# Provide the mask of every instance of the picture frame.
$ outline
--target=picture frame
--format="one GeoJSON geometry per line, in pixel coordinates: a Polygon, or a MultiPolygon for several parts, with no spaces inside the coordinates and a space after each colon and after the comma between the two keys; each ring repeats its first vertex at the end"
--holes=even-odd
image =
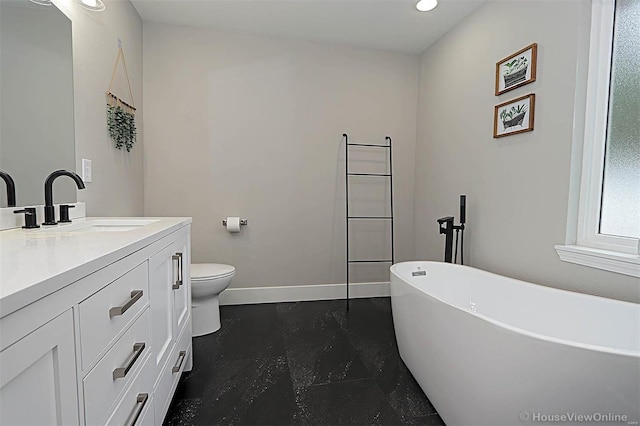
{"type": "Polygon", "coordinates": [[[497,96],[501,94],[533,82],[536,80],[537,60],[537,42],[532,44],[507,57],[496,63],[495,86],[495,95],[497,96]]]}
{"type": "Polygon", "coordinates": [[[498,138],[535,130],[534,129],[535,105],[535,94],[532,93],[518,98],[513,99],[495,106],[494,109],[494,126],[493,137],[498,138]]]}

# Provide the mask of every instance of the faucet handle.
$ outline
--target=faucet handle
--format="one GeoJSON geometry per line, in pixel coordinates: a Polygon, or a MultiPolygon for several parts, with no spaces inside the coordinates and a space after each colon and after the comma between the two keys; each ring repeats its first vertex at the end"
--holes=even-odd
{"type": "Polygon", "coordinates": [[[25,217],[25,225],[21,227],[24,229],[35,229],[41,227],[37,223],[37,217],[36,208],[32,207],[28,207],[30,208],[25,208],[21,210],[17,210],[12,213],[19,214],[24,213],[25,217]]]}
{"type": "Polygon", "coordinates": [[[447,230],[453,229],[453,227],[454,217],[450,216],[446,216],[448,217],[444,217],[437,219],[437,221],[439,225],[439,234],[443,234],[447,232],[447,230]]]}
{"type": "Polygon", "coordinates": [[[69,217],[69,209],[77,207],[74,205],[60,205],[59,208],[60,218],[59,223],[71,223],[72,221],[69,217]]]}

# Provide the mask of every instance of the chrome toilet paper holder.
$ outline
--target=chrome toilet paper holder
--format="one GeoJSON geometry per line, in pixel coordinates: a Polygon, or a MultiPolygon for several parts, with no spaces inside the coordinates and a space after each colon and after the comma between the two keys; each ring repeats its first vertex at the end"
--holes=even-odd
{"type": "MultiPolygon", "coordinates": [[[[240,224],[241,226],[245,226],[248,225],[248,220],[246,219],[240,219],[240,224]]],[[[222,220],[222,225],[226,227],[227,225],[227,220],[225,219],[222,220]]]]}

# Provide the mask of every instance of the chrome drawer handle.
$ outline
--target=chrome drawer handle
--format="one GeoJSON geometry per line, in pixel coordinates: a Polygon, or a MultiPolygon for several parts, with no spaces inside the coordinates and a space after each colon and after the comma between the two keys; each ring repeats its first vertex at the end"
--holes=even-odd
{"type": "Polygon", "coordinates": [[[178,271],[177,278],[175,282],[171,288],[175,290],[180,288],[180,287],[183,283],[183,253],[179,252],[172,256],[172,261],[177,261],[178,267],[178,271]]]}
{"type": "Polygon", "coordinates": [[[181,368],[183,363],[186,356],[186,351],[180,351],[177,365],[172,368],[172,373],[176,373],[180,371],[181,368]]]}
{"type": "Polygon", "coordinates": [[[131,420],[127,425],[130,426],[134,426],[142,412],[148,400],[148,393],[139,393],[136,398],[136,407],[130,416],[131,420]]]}
{"type": "Polygon", "coordinates": [[[133,355],[132,357],[125,367],[120,367],[113,370],[113,379],[124,378],[140,356],[145,348],[145,343],[135,343],[133,346],[133,355]]]}
{"type": "Polygon", "coordinates": [[[143,296],[143,290],[135,290],[131,291],[130,298],[124,305],[110,308],[109,313],[110,318],[117,316],[122,315],[134,304],[143,296]]]}
{"type": "Polygon", "coordinates": [[[179,275],[178,282],[180,286],[183,284],[184,278],[183,257],[183,253],[182,252],[178,252],[176,253],[179,259],[179,275]]]}

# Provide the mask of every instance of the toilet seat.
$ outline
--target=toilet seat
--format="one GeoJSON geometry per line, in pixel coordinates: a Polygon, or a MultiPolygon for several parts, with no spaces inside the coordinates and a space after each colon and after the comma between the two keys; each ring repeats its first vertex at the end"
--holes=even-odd
{"type": "Polygon", "coordinates": [[[235,267],[224,264],[207,263],[203,264],[191,264],[191,281],[204,281],[209,280],[215,278],[222,278],[230,276],[235,274],[235,267]]]}

